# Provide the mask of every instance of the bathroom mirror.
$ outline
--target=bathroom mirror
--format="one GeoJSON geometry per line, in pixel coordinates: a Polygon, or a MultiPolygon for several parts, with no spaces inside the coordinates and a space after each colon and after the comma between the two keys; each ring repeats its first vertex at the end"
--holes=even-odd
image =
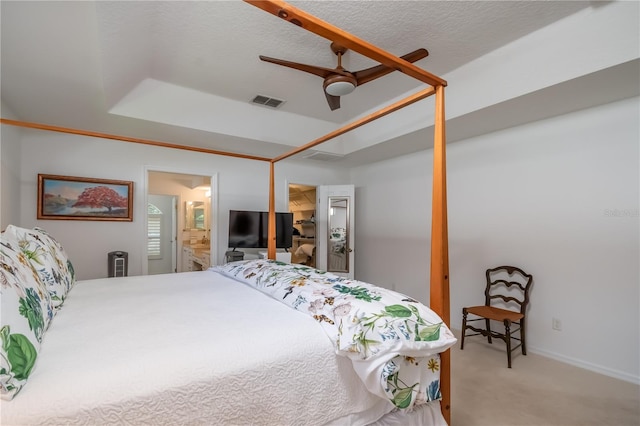
{"type": "Polygon", "coordinates": [[[185,204],[185,228],[190,229],[194,229],[205,230],[207,221],[206,216],[206,209],[204,201],[187,201],[185,204]]]}
{"type": "Polygon", "coordinates": [[[349,239],[349,227],[348,223],[349,211],[349,198],[345,197],[329,197],[328,228],[329,233],[328,238],[327,270],[331,272],[349,272],[349,253],[351,250],[348,245],[349,239]]]}

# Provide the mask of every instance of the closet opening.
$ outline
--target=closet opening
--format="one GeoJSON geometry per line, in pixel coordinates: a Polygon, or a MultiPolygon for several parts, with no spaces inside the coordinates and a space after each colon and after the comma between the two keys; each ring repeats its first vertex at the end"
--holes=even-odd
{"type": "Polygon", "coordinates": [[[288,184],[289,204],[289,211],[293,213],[293,224],[294,230],[293,241],[293,245],[291,249],[291,263],[302,264],[316,268],[316,186],[293,183],[288,184]]]}

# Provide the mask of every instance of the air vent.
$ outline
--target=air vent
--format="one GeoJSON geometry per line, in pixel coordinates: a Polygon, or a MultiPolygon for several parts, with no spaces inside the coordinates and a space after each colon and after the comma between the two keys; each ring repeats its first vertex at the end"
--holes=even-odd
{"type": "Polygon", "coordinates": [[[343,155],[324,152],[314,151],[307,155],[303,156],[303,158],[321,161],[334,161],[343,157],[343,155]]]}
{"type": "Polygon", "coordinates": [[[256,95],[252,100],[253,103],[273,108],[277,108],[281,106],[284,102],[283,100],[273,98],[262,95],[256,95]]]}

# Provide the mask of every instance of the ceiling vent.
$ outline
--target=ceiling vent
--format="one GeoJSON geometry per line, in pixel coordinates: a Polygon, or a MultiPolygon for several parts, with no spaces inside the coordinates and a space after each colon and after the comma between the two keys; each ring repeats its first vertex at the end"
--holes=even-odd
{"type": "Polygon", "coordinates": [[[262,95],[257,95],[252,99],[252,103],[253,103],[273,108],[277,108],[281,106],[284,102],[283,100],[273,98],[262,95]]]}
{"type": "Polygon", "coordinates": [[[303,158],[321,161],[334,161],[343,157],[344,156],[340,154],[336,154],[325,152],[315,151],[303,156],[303,158]]]}

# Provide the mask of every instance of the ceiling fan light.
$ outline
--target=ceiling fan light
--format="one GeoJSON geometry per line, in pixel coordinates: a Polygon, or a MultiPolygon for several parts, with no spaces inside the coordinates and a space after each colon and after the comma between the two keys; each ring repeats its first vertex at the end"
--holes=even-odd
{"type": "Polygon", "coordinates": [[[348,81],[334,81],[325,86],[325,90],[329,95],[336,96],[343,96],[353,92],[356,87],[352,82],[348,81]]]}

